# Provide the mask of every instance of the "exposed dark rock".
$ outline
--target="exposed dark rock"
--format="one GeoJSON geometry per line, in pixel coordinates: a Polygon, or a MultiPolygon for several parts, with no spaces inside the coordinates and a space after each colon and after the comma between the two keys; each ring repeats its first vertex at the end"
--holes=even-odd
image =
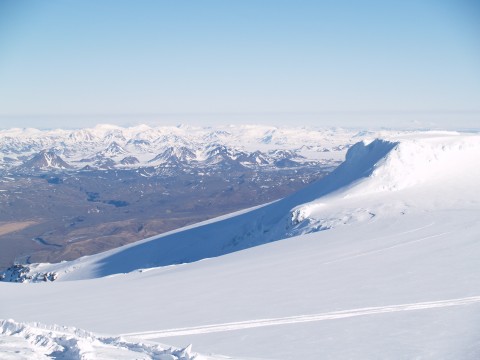
{"type": "Polygon", "coordinates": [[[27,265],[15,264],[8,268],[4,272],[0,274],[0,281],[7,282],[15,282],[19,283],[30,282],[51,282],[56,280],[58,275],[53,272],[45,272],[47,273],[39,272],[31,272],[31,268],[27,265]]]}

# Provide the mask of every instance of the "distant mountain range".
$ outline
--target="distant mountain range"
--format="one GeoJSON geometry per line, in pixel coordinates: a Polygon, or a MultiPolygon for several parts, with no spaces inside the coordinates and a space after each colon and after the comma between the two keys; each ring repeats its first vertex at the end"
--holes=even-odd
{"type": "Polygon", "coordinates": [[[266,167],[291,168],[318,163],[325,165],[337,163],[342,160],[346,150],[361,137],[370,135],[342,129],[281,128],[255,125],[230,126],[221,128],[204,128],[183,126],[171,127],[151,127],[144,125],[126,128],[109,125],[99,125],[91,129],[68,130],[9,129],[0,131],[0,170],[7,172],[31,173],[48,171],[129,169],[150,168],[149,174],[154,174],[166,168],[176,168],[180,169],[221,167],[230,168],[249,168],[266,167]]]}

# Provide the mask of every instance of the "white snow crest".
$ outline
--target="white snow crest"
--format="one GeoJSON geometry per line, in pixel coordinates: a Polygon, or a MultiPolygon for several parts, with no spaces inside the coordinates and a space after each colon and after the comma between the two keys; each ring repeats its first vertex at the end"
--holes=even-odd
{"type": "Polygon", "coordinates": [[[0,353],[8,358],[63,359],[76,360],[113,359],[124,358],[170,360],[197,360],[206,359],[192,352],[190,345],[183,349],[165,348],[157,344],[148,344],[141,342],[128,341],[120,337],[109,337],[99,336],[89,332],[71,327],[63,327],[55,325],[49,326],[37,323],[20,323],[8,318],[8,320],[0,320],[0,353]]]}
{"type": "MultiPolygon", "coordinates": [[[[459,179],[468,178],[479,173],[475,164],[480,154],[480,136],[451,136],[400,140],[392,150],[372,167],[369,183],[347,196],[362,195],[382,191],[397,191],[419,185],[450,181],[454,178],[459,179]]],[[[373,151],[377,140],[363,148],[373,151]]]]}
{"type": "Polygon", "coordinates": [[[329,192],[315,200],[299,205],[291,210],[289,217],[285,219],[287,236],[294,236],[333,228],[358,222],[369,221],[377,215],[396,214],[404,214],[408,207],[403,201],[404,197],[409,199],[410,206],[426,207],[428,202],[434,201],[437,207],[453,195],[454,201],[461,202],[460,194],[468,194],[469,201],[473,201],[472,194],[477,191],[480,180],[480,169],[476,164],[480,155],[480,137],[476,135],[443,134],[432,136],[401,139],[397,141],[385,140],[362,141],[351,147],[347,153],[345,162],[329,176],[331,188],[329,192]],[[380,199],[377,203],[370,201],[368,207],[363,206],[362,199],[378,196],[382,194],[397,194],[396,199],[392,198],[387,202],[380,199]],[[445,189],[450,189],[448,197],[445,189]],[[407,196],[405,191],[411,191],[407,196]]]}

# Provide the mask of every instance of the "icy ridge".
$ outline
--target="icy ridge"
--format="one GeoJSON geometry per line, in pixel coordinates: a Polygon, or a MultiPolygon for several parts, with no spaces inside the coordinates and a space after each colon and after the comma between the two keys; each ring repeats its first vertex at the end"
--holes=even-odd
{"type": "Polygon", "coordinates": [[[480,169],[475,165],[480,155],[480,136],[475,136],[446,134],[438,137],[404,139],[397,141],[385,140],[361,141],[350,148],[346,155],[346,161],[333,172],[326,180],[332,185],[326,195],[295,207],[286,221],[290,223],[289,232],[292,236],[326,229],[372,219],[376,216],[387,213],[404,214],[409,207],[427,207],[433,201],[436,207],[441,207],[443,202],[460,201],[465,189],[470,189],[469,201],[474,201],[475,185],[480,183],[480,169]],[[383,192],[392,193],[393,200],[388,204],[381,202],[367,208],[361,205],[365,197],[379,197],[383,192]],[[453,201],[451,195],[441,194],[446,187],[453,189],[453,201]],[[412,192],[422,194],[418,196],[412,196],[412,192]],[[408,200],[408,206],[401,200],[408,200]]]}
{"type": "MultiPolygon", "coordinates": [[[[26,341],[37,358],[59,358],[73,360],[92,360],[97,359],[100,353],[102,359],[114,359],[119,350],[123,350],[124,356],[130,354],[131,358],[146,359],[171,360],[201,360],[206,358],[191,351],[191,344],[184,349],[165,348],[160,345],[137,342],[119,337],[98,336],[90,332],[72,327],[66,327],[55,325],[49,326],[37,323],[20,323],[11,319],[5,320],[0,320],[0,337],[4,337],[0,343],[0,353],[7,354],[8,337],[19,338],[26,341]]],[[[16,354],[21,353],[21,348],[16,354]]]]}
{"type": "Polygon", "coordinates": [[[469,137],[465,136],[454,139],[448,138],[427,139],[421,140],[416,139],[399,142],[386,157],[376,164],[371,175],[375,188],[371,191],[395,191],[430,182],[438,183],[447,179],[467,177],[477,174],[475,163],[480,152],[480,140],[478,136],[469,137]]]}

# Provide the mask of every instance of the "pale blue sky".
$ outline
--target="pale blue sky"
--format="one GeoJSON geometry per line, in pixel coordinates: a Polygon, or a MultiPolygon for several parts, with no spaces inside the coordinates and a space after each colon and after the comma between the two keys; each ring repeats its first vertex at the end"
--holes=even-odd
{"type": "Polygon", "coordinates": [[[124,125],[142,122],[196,120],[200,122],[276,121],[290,123],[323,121],[329,125],[378,121],[377,125],[392,126],[405,114],[413,122],[417,116],[449,125],[456,118],[464,127],[473,126],[480,120],[480,7],[476,0],[367,0],[363,1],[253,0],[100,0],[64,1],[0,0],[0,127],[23,126],[50,127],[68,120],[73,127],[107,121],[124,125]]]}

